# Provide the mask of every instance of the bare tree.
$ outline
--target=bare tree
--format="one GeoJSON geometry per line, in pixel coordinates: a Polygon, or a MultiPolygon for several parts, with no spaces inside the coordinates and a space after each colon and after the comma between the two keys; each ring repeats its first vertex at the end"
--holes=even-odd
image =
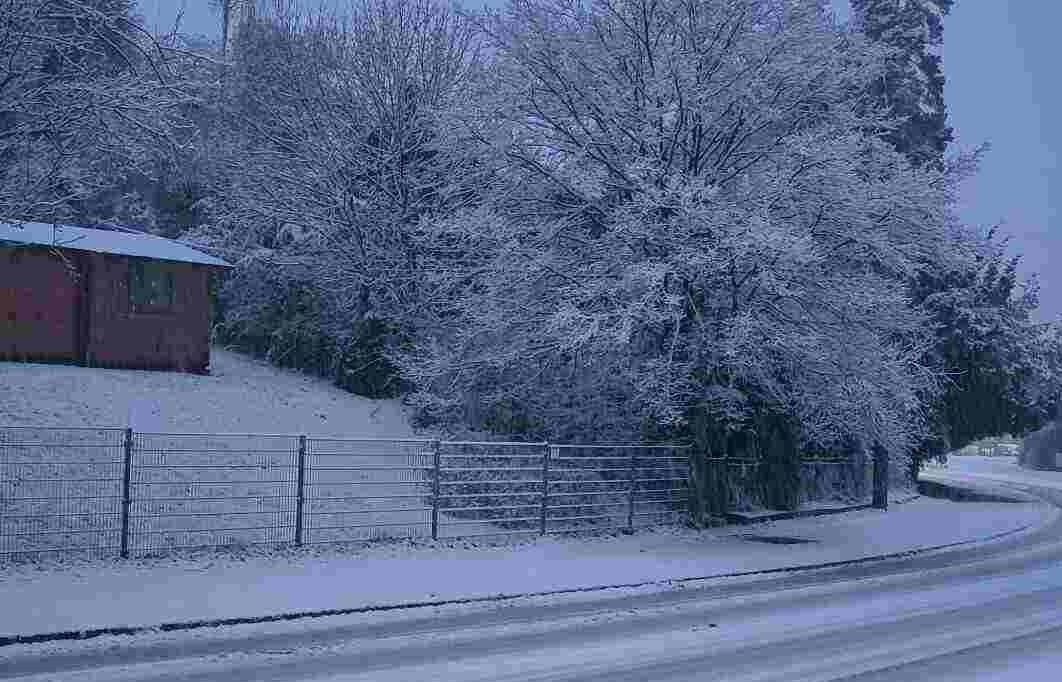
{"type": "Polygon", "coordinates": [[[179,144],[183,131],[177,115],[187,99],[172,78],[161,46],[131,17],[129,0],[0,0],[0,217],[7,219],[60,219],[68,215],[77,202],[109,186],[126,166],[144,166],[159,150],[179,144]]]}
{"type": "MultiPolygon", "coordinates": [[[[280,7],[244,28],[234,54],[227,107],[232,135],[226,220],[229,245],[247,256],[246,268],[256,258],[310,280],[331,311],[321,323],[331,327],[330,334],[348,337],[353,323],[370,318],[399,319],[415,304],[419,280],[418,220],[454,199],[449,190],[457,173],[437,134],[439,116],[462,90],[477,61],[476,33],[471,23],[451,7],[432,0],[358,0],[350,4],[345,15],[303,14],[280,7]]],[[[245,292],[235,292],[232,311],[255,310],[257,305],[245,292]]]]}
{"type": "Polygon", "coordinates": [[[256,16],[257,4],[256,0],[211,0],[211,4],[220,13],[222,24],[222,51],[227,54],[232,51],[241,28],[252,21],[256,16]]]}
{"type": "Polygon", "coordinates": [[[596,0],[513,0],[508,10],[484,22],[497,58],[454,128],[454,144],[477,150],[481,164],[490,164],[492,182],[475,210],[434,220],[433,243],[455,245],[452,255],[430,271],[444,272],[438,286],[450,294],[444,327],[405,359],[409,378],[424,389],[416,399],[445,419],[518,412],[539,434],[590,437],[637,437],[646,424],[681,426],[693,409],[706,408],[718,422],[739,427],[763,408],[788,416],[807,446],[830,447],[849,440],[884,443],[896,455],[906,452],[924,429],[923,398],[936,379],[920,362],[925,322],[905,298],[902,272],[945,258],[954,241],[953,181],[940,173],[914,169],[872,134],[886,123],[862,94],[882,63],[874,47],[834,25],[824,3],[775,0],[596,0]]]}

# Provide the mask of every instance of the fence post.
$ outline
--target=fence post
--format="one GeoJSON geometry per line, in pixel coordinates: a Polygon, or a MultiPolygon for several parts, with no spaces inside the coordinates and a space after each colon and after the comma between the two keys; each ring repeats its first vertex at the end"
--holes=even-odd
{"type": "Polygon", "coordinates": [[[732,501],[735,496],[736,486],[733,485],[730,466],[729,467],[728,455],[724,454],[722,458],[716,461],[711,465],[715,468],[712,472],[714,485],[719,492],[718,516],[721,517],[720,522],[725,522],[732,505],[732,501]]]}
{"type": "Polygon", "coordinates": [[[549,489],[549,471],[550,455],[553,448],[548,442],[544,444],[545,449],[543,457],[542,468],[542,492],[540,516],[540,535],[545,535],[547,530],[547,520],[549,489]]]}
{"type": "Polygon", "coordinates": [[[126,428],[124,433],[123,452],[123,466],[121,512],[120,558],[126,559],[129,555],[131,489],[132,458],[133,450],[133,433],[132,428],[126,428]]]}
{"type": "Polygon", "coordinates": [[[880,445],[875,445],[873,449],[874,474],[873,483],[873,494],[872,507],[877,509],[888,510],[888,477],[889,479],[888,455],[887,451],[880,445]]]}
{"type": "Polygon", "coordinates": [[[307,449],[307,440],[305,435],[300,435],[298,443],[297,470],[296,510],[295,525],[295,534],[294,541],[296,546],[302,546],[304,541],[304,529],[305,477],[305,469],[307,449]]]}
{"type": "Polygon", "coordinates": [[[637,449],[632,449],[632,454],[630,459],[629,474],[628,506],[627,521],[627,528],[628,532],[633,532],[634,526],[635,498],[635,487],[636,467],[637,449]]]}
{"type": "MultiPolygon", "coordinates": [[[[693,512],[695,503],[694,496],[698,494],[697,490],[703,490],[703,480],[695,484],[694,480],[697,475],[695,470],[694,458],[700,455],[692,445],[686,447],[685,471],[686,475],[686,509],[693,512]]],[[[699,502],[697,509],[698,509],[698,519],[700,516],[700,509],[702,509],[699,502]]],[[[713,490],[713,495],[716,494],[713,490]]]]}
{"type": "Polygon", "coordinates": [[[439,509],[441,462],[440,440],[432,440],[433,456],[433,472],[432,495],[431,524],[431,534],[432,540],[438,540],[439,518],[439,509]]]}

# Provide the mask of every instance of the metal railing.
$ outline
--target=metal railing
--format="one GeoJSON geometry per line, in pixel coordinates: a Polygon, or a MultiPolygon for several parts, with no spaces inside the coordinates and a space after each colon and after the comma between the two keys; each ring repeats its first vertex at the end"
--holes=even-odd
{"type": "MultiPolygon", "coordinates": [[[[873,461],[869,456],[859,459],[837,458],[802,458],[799,463],[799,486],[795,494],[800,505],[820,501],[841,502],[850,504],[867,503],[871,501],[875,478],[873,461]]],[[[719,492],[721,507],[729,511],[742,512],[765,509],[763,483],[760,468],[764,464],[760,459],[744,457],[720,457],[707,460],[707,465],[722,482],[719,492]]]]}
{"type": "Polygon", "coordinates": [[[45,555],[65,552],[73,548],[93,554],[119,553],[121,547],[123,511],[122,498],[125,456],[124,431],[117,429],[51,429],[9,428],[0,430],[0,556],[23,554],[45,555]]]}
{"type": "Polygon", "coordinates": [[[688,452],[684,445],[589,445],[444,441],[419,439],[320,438],[306,436],[137,433],[127,429],[71,429],[0,427],[0,559],[61,553],[117,554],[124,557],[157,554],[179,549],[285,544],[304,545],[395,538],[438,538],[561,533],[637,527],[681,520],[687,506],[688,452]]]}
{"type": "Polygon", "coordinates": [[[135,433],[128,431],[130,446],[126,460],[130,471],[128,510],[128,532],[122,537],[123,556],[151,554],[169,550],[236,545],[274,545],[292,541],[296,527],[298,437],[262,435],[228,435],[135,433]]]}

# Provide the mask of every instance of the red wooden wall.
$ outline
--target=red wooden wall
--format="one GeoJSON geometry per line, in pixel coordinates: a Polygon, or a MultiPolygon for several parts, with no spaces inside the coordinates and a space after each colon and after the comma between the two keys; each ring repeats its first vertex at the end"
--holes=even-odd
{"type": "Polygon", "coordinates": [[[18,249],[0,248],[0,359],[35,361],[74,361],[78,359],[78,308],[80,301],[77,279],[71,268],[75,266],[45,249],[18,249]]]}
{"type": "Polygon", "coordinates": [[[43,248],[0,248],[0,359],[36,361],[73,361],[100,367],[204,372],[209,367],[209,336],[210,314],[208,291],[210,267],[193,264],[155,261],[174,275],[174,303],[167,310],[139,311],[129,302],[128,279],[131,258],[62,249],[60,258],[43,248]]]}

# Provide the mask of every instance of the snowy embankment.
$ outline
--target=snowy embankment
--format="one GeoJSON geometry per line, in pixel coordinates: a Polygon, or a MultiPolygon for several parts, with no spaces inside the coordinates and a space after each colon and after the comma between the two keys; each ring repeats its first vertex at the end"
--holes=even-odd
{"type": "Polygon", "coordinates": [[[468,542],[380,544],[354,551],[329,549],[235,556],[207,555],[106,564],[11,566],[0,577],[0,635],[115,626],[155,625],[162,622],[252,616],[286,612],[563,589],[690,577],[853,559],[983,538],[1054,520],[1058,510],[1039,504],[959,503],[921,498],[883,512],[870,510],[838,516],[783,521],[741,528],[731,527],[702,532],[680,528],[659,529],[628,536],[582,538],[545,537],[528,542],[477,546],[468,542]],[[809,542],[797,544],[768,544],[747,539],[746,534],[795,538],[809,542]]]}
{"type": "Polygon", "coordinates": [[[183,546],[292,542],[294,534],[294,487],[299,435],[311,436],[321,454],[306,455],[318,467],[306,483],[315,500],[307,505],[306,542],[371,538],[387,534],[424,534],[427,517],[423,511],[382,512],[377,510],[408,506],[393,503],[427,492],[429,486],[407,472],[423,460],[419,445],[323,438],[410,438],[415,434],[399,401],[366,399],[340,390],[326,380],[275,367],[239,354],[214,348],[211,376],[51,365],[0,363],[0,426],[47,427],[0,430],[0,561],[20,553],[91,549],[115,556],[120,542],[119,504],[122,474],[122,433],[94,429],[130,426],[137,432],[133,466],[130,551],[134,554],[183,546]],[[287,434],[268,437],[163,435],[152,434],[287,434]]]}
{"type": "MultiPolygon", "coordinates": [[[[133,445],[127,550],[134,556],[191,547],[295,543],[300,527],[304,544],[431,536],[433,521],[430,505],[432,454],[424,441],[388,442],[417,437],[399,402],[366,399],[341,391],[325,380],[274,367],[241,355],[214,349],[211,376],[26,364],[0,363],[0,426],[71,428],[132,426],[137,435],[133,445]],[[304,447],[304,515],[297,515],[299,450],[304,447]]],[[[114,557],[122,546],[123,434],[119,431],[74,432],[11,428],[0,435],[0,560],[30,554],[88,550],[114,557]]],[[[442,484],[452,498],[439,506],[438,537],[513,530],[492,521],[523,515],[524,532],[537,532],[539,507],[534,479],[540,473],[539,449],[527,452],[449,448],[442,453],[447,471],[442,484]],[[492,478],[519,479],[500,487],[492,478]]],[[[588,516],[618,510],[606,525],[625,523],[629,503],[624,487],[609,501],[596,471],[558,463],[555,474],[569,481],[555,481],[550,518],[556,531],[568,529],[588,516]]],[[[638,523],[675,518],[649,487],[637,502],[638,523]]],[[[665,478],[659,466],[652,477],[665,478]]]]}
{"type": "Polygon", "coordinates": [[[160,372],[100,369],[55,365],[0,363],[0,426],[101,427],[131,427],[143,432],[308,434],[319,436],[409,437],[414,433],[400,403],[395,400],[374,400],[352,395],[322,379],[274,367],[241,354],[213,348],[210,376],[160,372]]]}

